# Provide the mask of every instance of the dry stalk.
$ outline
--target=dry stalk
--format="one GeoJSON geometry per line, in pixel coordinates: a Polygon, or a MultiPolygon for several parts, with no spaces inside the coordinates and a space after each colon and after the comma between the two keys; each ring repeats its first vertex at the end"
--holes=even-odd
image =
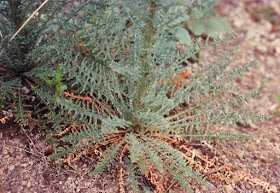
{"type": "MultiPolygon", "coordinates": [[[[46,0],[34,11],[22,25],[14,34],[4,46],[1,51],[0,54],[0,58],[1,56],[4,52],[4,51],[7,46],[19,33],[26,25],[38,12],[49,0],[46,0]]],[[[2,35],[1,33],[1,37],[2,39],[2,35]]]]}

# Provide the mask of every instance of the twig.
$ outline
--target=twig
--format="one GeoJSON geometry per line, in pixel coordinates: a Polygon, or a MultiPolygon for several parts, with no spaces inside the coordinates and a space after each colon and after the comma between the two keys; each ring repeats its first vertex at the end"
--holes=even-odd
{"type": "Polygon", "coordinates": [[[44,157],[44,156],[41,152],[39,148],[37,147],[32,139],[28,134],[26,130],[21,126],[21,129],[29,140],[31,145],[35,148],[33,149],[37,149],[35,150],[40,153],[37,154],[41,154],[42,157],[44,157]]]}
{"type": "MultiPolygon", "coordinates": [[[[50,159],[46,156],[41,153],[34,152],[26,150],[25,148],[12,146],[4,144],[5,145],[0,144],[0,148],[1,146],[4,150],[5,147],[13,148],[24,151],[24,152],[29,153],[34,155],[45,159],[45,160],[49,160],[50,162],[50,159]]],[[[20,145],[18,143],[15,144],[20,145]]]]}
{"type": "Polygon", "coordinates": [[[7,46],[19,33],[31,19],[49,0],[46,0],[29,16],[29,17],[22,25],[15,33],[6,44],[5,44],[0,53],[0,58],[1,56],[4,52],[4,51],[7,46]]]}
{"type": "Polygon", "coordinates": [[[205,175],[204,173],[204,176],[207,176],[211,174],[216,173],[222,170],[227,166],[225,165],[221,166],[219,168],[211,170],[212,171],[208,171],[205,175]]]}

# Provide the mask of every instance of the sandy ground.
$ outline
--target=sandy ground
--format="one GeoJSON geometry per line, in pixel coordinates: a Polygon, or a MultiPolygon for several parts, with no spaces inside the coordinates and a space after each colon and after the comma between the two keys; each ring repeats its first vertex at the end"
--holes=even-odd
{"type": "MultiPolygon", "coordinates": [[[[247,105],[257,113],[269,115],[269,119],[260,123],[251,123],[245,127],[240,125],[236,128],[228,128],[229,130],[251,135],[253,139],[243,142],[232,142],[213,146],[226,161],[249,173],[254,177],[260,179],[269,184],[270,192],[275,192],[280,191],[280,115],[280,104],[277,104],[276,96],[280,93],[280,31],[274,31],[274,26],[267,20],[254,21],[249,13],[248,4],[243,1],[237,1],[221,0],[218,6],[217,10],[220,15],[228,19],[234,29],[238,34],[236,39],[231,40],[231,45],[237,45],[240,47],[238,52],[234,55],[233,65],[234,65],[255,59],[259,60],[260,65],[250,72],[245,74],[242,79],[236,79],[237,84],[240,86],[242,91],[264,88],[267,92],[254,100],[247,105]]],[[[59,167],[51,162],[47,156],[39,151],[45,148],[37,132],[25,132],[12,123],[0,128],[0,192],[22,192],[51,193],[55,192],[62,193],[85,193],[118,192],[118,183],[115,171],[105,172],[100,176],[90,177],[86,175],[92,168],[90,159],[86,158],[79,161],[77,165],[71,167],[64,165],[59,167]],[[29,142],[33,140],[33,144],[29,142]]],[[[260,187],[254,187],[249,184],[243,183],[236,185],[213,182],[216,186],[209,190],[196,190],[196,192],[264,192],[260,187]]]]}

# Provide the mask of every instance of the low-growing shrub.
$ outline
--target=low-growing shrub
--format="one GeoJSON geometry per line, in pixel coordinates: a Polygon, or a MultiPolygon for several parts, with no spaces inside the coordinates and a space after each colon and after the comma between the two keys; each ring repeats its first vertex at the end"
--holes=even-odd
{"type": "MultiPolygon", "coordinates": [[[[119,0],[104,1],[73,2],[71,17],[65,19],[65,14],[57,14],[58,27],[55,33],[44,38],[45,42],[30,52],[27,58],[38,66],[22,73],[32,82],[29,87],[36,95],[31,118],[38,120],[36,124],[47,131],[55,149],[53,157],[69,164],[75,163],[84,155],[90,155],[99,159],[90,174],[96,174],[114,166],[119,169],[119,191],[124,192],[124,176],[128,176],[133,192],[152,191],[140,183],[139,177],[149,177],[156,191],[160,192],[167,191],[170,187],[175,188],[176,184],[192,193],[194,182],[207,186],[211,185],[202,177],[208,175],[206,168],[213,169],[216,162],[200,155],[204,161],[204,165],[199,166],[194,158],[197,154],[190,154],[191,150],[186,144],[193,140],[216,140],[230,140],[248,137],[240,134],[232,134],[226,131],[217,134],[212,129],[222,123],[235,125],[238,121],[261,120],[266,116],[255,115],[242,106],[251,98],[256,98],[262,91],[254,91],[250,93],[240,94],[233,81],[234,76],[239,76],[256,65],[256,61],[246,63],[235,68],[230,65],[235,49],[224,51],[228,38],[234,37],[233,32],[221,36],[210,36],[206,39],[192,39],[191,43],[178,45],[176,34],[172,30],[172,22],[183,17],[193,9],[207,7],[211,1],[127,0],[119,0]],[[205,51],[211,53],[205,63],[190,63],[199,56],[206,58],[205,51]]],[[[237,179],[225,172],[219,170],[220,174],[211,177],[234,183],[237,179]]],[[[5,82],[5,88],[14,87],[10,82],[5,82]]]]}

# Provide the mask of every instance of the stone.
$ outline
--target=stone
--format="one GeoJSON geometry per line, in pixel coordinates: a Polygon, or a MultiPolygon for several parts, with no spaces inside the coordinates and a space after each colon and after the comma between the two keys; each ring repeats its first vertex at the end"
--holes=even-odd
{"type": "Polygon", "coordinates": [[[267,48],[266,46],[260,44],[260,45],[257,46],[256,49],[259,53],[264,54],[266,54],[268,49],[267,48]]]}
{"type": "Polygon", "coordinates": [[[275,40],[271,42],[271,47],[274,48],[274,49],[277,55],[278,54],[280,53],[280,42],[279,38],[276,38],[275,40]]]}
{"type": "Polygon", "coordinates": [[[280,46],[276,46],[278,47],[275,47],[275,50],[278,55],[280,52],[280,46]]]}
{"type": "Polygon", "coordinates": [[[17,161],[15,164],[15,166],[19,166],[20,164],[21,163],[17,161]]]}
{"type": "Polygon", "coordinates": [[[11,176],[14,178],[18,177],[19,175],[18,171],[16,170],[18,169],[13,169],[11,173],[11,176]]]}
{"type": "Polygon", "coordinates": [[[13,165],[9,165],[8,167],[9,171],[11,171],[15,169],[15,166],[13,165]]]}
{"type": "Polygon", "coordinates": [[[15,153],[15,148],[11,147],[10,149],[9,147],[9,151],[12,155],[13,154],[15,153]]]}
{"type": "Polygon", "coordinates": [[[238,28],[242,27],[244,25],[244,21],[241,19],[235,19],[233,23],[234,26],[238,28]]]}
{"type": "Polygon", "coordinates": [[[30,88],[29,90],[25,85],[24,87],[23,85],[22,90],[24,93],[24,94],[28,94],[30,92],[30,88]]]}
{"type": "Polygon", "coordinates": [[[234,192],[234,190],[232,186],[233,185],[225,185],[226,192],[234,192]]]}
{"type": "Polygon", "coordinates": [[[272,23],[266,20],[262,20],[261,23],[263,24],[265,31],[266,29],[266,34],[270,34],[268,33],[272,30],[273,26],[272,23]]]}
{"type": "Polygon", "coordinates": [[[21,140],[18,138],[14,138],[13,141],[15,144],[21,144],[21,140]]]}
{"type": "Polygon", "coordinates": [[[26,186],[29,188],[31,187],[32,183],[29,181],[26,186]]]}
{"type": "Polygon", "coordinates": [[[65,175],[61,175],[59,179],[61,181],[66,181],[67,180],[67,176],[65,175]]]}
{"type": "Polygon", "coordinates": [[[251,190],[252,189],[251,185],[247,184],[245,184],[245,188],[249,190],[251,190]]]}
{"type": "Polygon", "coordinates": [[[4,189],[7,191],[11,191],[12,190],[12,186],[11,188],[10,184],[6,184],[5,186],[4,184],[4,189]]]}
{"type": "Polygon", "coordinates": [[[3,155],[7,155],[8,153],[9,152],[5,149],[3,152],[3,155]]]}
{"type": "Polygon", "coordinates": [[[4,168],[3,173],[6,174],[9,172],[8,168],[4,168]]]}
{"type": "Polygon", "coordinates": [[[272,186],[271,185],[269,189],[271,190],[271,192],[276,193],[277,191],[277,187],[273,185],[272,186]]]}
{"type": "Polygon", "coordinates": [[[272,33],[267,36],[268,40],[270,40],[271,41],[276,39],[276,34],[274,33],[272,33]]]}

